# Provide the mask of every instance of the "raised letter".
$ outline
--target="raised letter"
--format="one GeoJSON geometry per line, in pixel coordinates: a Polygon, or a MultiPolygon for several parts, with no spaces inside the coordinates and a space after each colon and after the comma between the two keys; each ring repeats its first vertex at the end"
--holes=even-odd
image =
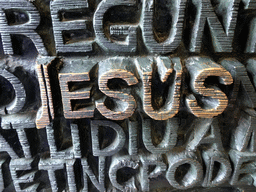
{"type": "Polygon", "coordinates": [[[218,126],[218,122],[217,118],[212,119],[210,118],[208,119],[196,118],[192,124],[193,129],[193,133],[190,136],[189,141],[187,145],[186,149],[190,151],[194,151],[202,144],[207,144],[214,145],[214,148],[215,150],[224,151],[224,149],[222,143],[220,131],[218,126]],[[207,134],[210,132],[210,135],[207,134]]]}
{"type": "Polygon", "coordinates": [[[136,60],[136,64],[138,72],[143,83],[143,90],[141,94],[143,99],[143,108],[146,114],[152,118],[156,120],[166,120],[171,118],[177,114],[179,109],[180,103],[180,98],[181,92],[180,92],[182,73],[182,67],[179,58],[174,58],[170,59],[167,57],[158,57],[156,60],[156,65],[152,64],[154,63],[153,59],[144,58],[140,58],[136,60]]]}
{"type": "Polygon", "coordinates": [[[256,152],[256,118],[252,116],[251,116],[243,111],[241,111],[241,115],[237,126],[232,134],[231,141],[231,148],[235,149],[241,152],[249,151],[252,152],[256,152]]]}
{"type": "MultiPolygon", "coordinates": [[[[256,32],[255,34],[256,28],[256,19],[255,17],[251,19],[249,28],[249,32],[247,41],[246,48],[245,52],[248,53],[255,53],[256,49],[256,32]]],[[[248,9],[252,11],[252,10],[255,11],[256,7],[256,5],[255,0],[242,0],[242,1],[244,4],[244,9],[248,9]]]]}
{"type": "Polygon", "coordinates": [[[88,9],[89,5],[87,0],[53,0],[55,1],[51,1],[51,7],[50,5],[53,27],[54,36],[56,47],[57,54],[58,53],[81,52],[87,52],[92,51],[92,45],[93,41],[90,39],[88,37],[86,41],[76,42],[78,40],[75,40],[71,39],[69,43],[67,39],[65,42],[65,33],[70,33],[69,36],[70,36],[74,35],[78,30],[86,34],[83,35],[87,35],[89,34],[87,25],[84,23],[89,21],[89,19],[87,18],[79,18],[75,19],[71,18],[65,18],[66,15],[65,12],[74,12],[74,10],[80,11],[80,13],[83,13],[84,9],[88,9]]]}
{"type": "Polygon", "coordinates": [[[104,121],[94,120],[92,121],[91,122],[91,129],[92,143],[93,155],[96,156],[110,156],[116,153],[122,149],[125,143],[126,137],[124,132],[122,128],[117,124],[113,122],[108,121],[104,121]],[[115,139],[112,143],[112,144],[107,147],[103,149],[100,149],[99,138],[98,139],[99,132],[99,128],[102,127],[108,127],[114,129],[117,134],[117,135],[115,139]]]}
{"type": "Polygon", "coordinates": [[[12,180],[11,179],[7,179],[5,178],[10,178],[9,167],[9,157],[6,153],[6,155],[1,154],[0,165],[0,191],[4,191],[4,189],[12,183],[12,180]]]}
{"type": "Polygon", "coordinates": [[[177,132],[179,125],[178,119],[177,118],[174,118],[166,120],[166,122],[161,122],[163,123],[162,125],[160,121],[156,122],[155,120],[154,124],[151,119],[146,119],[142,120],[142,134],[143,142],[147,150],[154,154],[161,154],[169,152],[176,144],[177,140],[177,132]],[[152,128],[153,126],[157,128],[154,128],[159,130],[165,128],[165,133],[162,139],[161,143],[159,143],[156,147],[153,143],[154,138],[154,134],[152,134],[152,128]]]}
{"type": "MultiPolygon", "coordinates": [[[[247,109],[253,109],[256,105],[256,98],[255,94],[256,94],[255,90],[251,82],[246,69],[244,65],[237,60],[232,58],[230,58],[222,61],[221,60],[221,65],[228,71],[230,72],[234,81],[233,89],[230,95],[229,102],[232,108],[235,104],[239,104],[243,109],[249,108],[247,109]],[[242,92],[243,98],[239,99],[239,103],[235,102],[237,101],[240,90],[242,92]]],[[[247,64],[248,62],[247,68],[249,72],[253,72],[253,60],[248,60],[247,64]]],[[[253,73],[250,74],[254,77],[253,73]]]]}
{"type": "MultiPolygon", "coordinates": [[[[40,159],[38,167],[39,167],[39,170],[47,170],[48,172],[49,179],[52,191],[55,192],[62,191],[66,183],[65,181],[61,180],[61,186],[57,185],[60,183],[56,177],[57,177],[55,173],[58,170],[64,170],[65,166],[65,160],[61,159],[54,159],[48,158],[50,159],[40,159]]],[[[59,174],[58,174],[58,176],[63,176],[59,174]]]]}
{"type": "Polygon", "coordinates": [[[12,159],[16,159],[19,158],[15,151],[13,150],[9,144],[1,134],[0,136],[0,147],[1,145],[0,150],[0,152],[7,152],[9,154],[12,159]]]}
{"type": "Polygon", "coordinates": [[[203,32],[205,28],[206,22],[208,23],[211,34],[212,40],[213,45],[216,52],[232,52],[232,45],[236,24],[240,0],[224,0],[218,1],[215,12],[210,0],[192,0],[193,6],[195,6],[190,9],[195,8],[196,12],[195,18],[191,32],[191,38],[189,48],[190,52],[200,52],[202,42],[203,32]],[[221,17],[223,21],[222,20],[222,25],[217,17],[221,17]],[[215,13],[216,10],[216,15],[215,13]]]}
{"type": "Polygon", "coordinates": [[[243,152],[239,152],[235,150],[231,150],[229,153],[231,159],[234,165],[232,178],[231,179],[230,184],[233,185],[252,185],[256,186],[255,180],[256,182],[255,171],[256,171],[255,164],[256,154],[254,153],[243,152]]]}
{"type": "Polygon", "coordinates": [[[232,168],[231,170],[231,165],[228,157],[219,152],[214,149],[209,149],[211,150],[203,151],[202,155],[205,163],[206,165],[206,171],[205,178],[203,183],[203,187],[215,187],[220,185],[226,182],[229,178],[231,174],[232,168]],[[218,168],[216,165],[219,165],[219,170],[218,168]],[[214,173],[215,171],[215,175],[214,177],[214,173]]]}
{"type": "Polygon", "coordinates": [[[22,192],[33,191],[37,191],[37,189],[39,185],[39,183],[34,180],[36,179],[37,167],[38,161],[35,159],[27,159],[23,158],[21,159],[12,159],[10,163],[10,172],[13,180],[14,186],[16,191],[22,192]],[[29,187],[21,187],[20,183],[21,184],[25,185],[23,184],[28,183],[30,184],[29,187]],[[17,171],[22,172],[22,174],[18,174],[17,171]]]}
{"type": "Polygon", "coordinates": [[[136,102],[134,98],[131,94],[131,89],[126,89],[126,92],[117,91],[110,89],[115,89],[119,90],[119,87],[126,87],[134,85],[138,83],[138,79],[135,77],[134,72],[132,68],[131,60],[127,59],[123,57],[116,58],[112,58],[105,61],[99,63],[99,89],[113,101],[115,102],[114,107],[111,105],[106,106],[106,100],[104,97],[101,101],[97,101],[96,106],[97,108],[103,116],[109,119],[116,120],[123,120],[130,117],[134,113],[136,106],[136,102]],[[124,80],[127,85],[123,85],[123,82],[120,80],[124,80]],[[110,88],[109,85],[113,87],[114,88],[110,88]],[[114,109],[108,109],[112,107],[114,109]],[[118,85],[119,82],[121,85],[118,85]],[[120,81],[118,82],[116,80],[120,81]]]}
{"type": "MultiPolygon", "coordinates": [[[[137,191],[137,189],[135,183],[135,177],[133,176],[126,181],[127,182],[121,183],[119,182],[120,178],[117,177],[117,172],[123,168],[128,168],[136,170],[138,167],[139,169],[139,161],[135,159],[131,156],[113,156],[112,159],[111,164],[109,170],[109,178],[113,186],[122,191],[137,191]]],[[[125,177],[125,175],[122,176],[125,177]]]]}
{"type": "Polygon", "coordinates": [[[127,126],[129,130],[129,144],[128,149],[129,155],[137,155],[138,151],[138,132],[139,124],[138,120],[133,120],[135,121],[129,120],[127,120],[127,126]]]}
{"type": "Polygon", "coordinates": [[[50,64],[54,61],[55,57],[42,57],[37,60],[37,62],[36,69],[38,77],[39,85],[40,89],[41,101],[42,104],[37,113],[36,123],[36,127],[39,129],[44,128],[48,125],[49,125],[52,119],[54,119],[53,105],[51,88],[50,83],[49,73],[49,68],[50,64]]]}
{"type": "Polygon", "coordinates": [[[0,76],[4,78],[11,84],[13,89],[15,93],[15,96],[13,100],[8,104],[0,108],[0,114],[13,114],[19,112],[23,108],[26,101],[26,92],[24,87],[22,83],[16,76],[4,69],[5,70],[0,70],[0,76]]]}
{"type": "Polygon", "coordinates": [[[176,152],[168,154],[167,156],[169,164],[169,167],[166,173],[166,177],[170,184],[174,187],[178,189],[182,189],[182,190],[194,187],[194,186],[202,180],[203,176],[203,168],[201,164],[198,160],[198,157],[192,152],[182,151],[184,152],[176,152]],[[181,175],[183,174],[182,167],[184,166],[188,168],[185,175],[181,175]],[[176,175],[180,175],[177,178],[176,175]]]}
{"type": "MultiPolygon", "coordinates": [[[[72,141],[73,146],[66,148],[62,150],[58,150],[58,146],[57,148],[58,143],[56,143],[55,137],[56,133],[55,132],[56,132],[60,131],[55,127],[55,129],[52,124],[47,126],[46,125],[46,130],[48,145],[49,145],[50,153],[51,158],[56,159],[71,159],[75,157],[76,158],[81,158],[81,152],[79,136],[79,132],[78,127],[76,124],[72,124],[70,125],[72,141]]],[[[61,134],[59,133],[57,133],[57,134],[61,134]]],[[[61,142],[63,142],[62,140],[61,142]]]]}
{"type": "Polygon", "coordinates": [[[226,95],[217,87],[212,85],[205,85],[205,80],[209,77],[213,76],[214,77],[218,77],[219,82],[225,85],[229,85],[233,83],[232,77],[229,72],[219,65],[207,58],[196,57],[192,57],[186,60],[186,67],[188,70],[190,77],[190,87],[193,93],[193,96],[192,94],[186,97],[186,103],[189,109],[195,116],[203,118],[211,118],[220,114],[224,111],[228,104],[228,99],[226,95]],[[198,99],[202,102],[201,106],[197,100],[197,99],[198,99]]]}
{"type": "Polygon", "coordinates": [[[88,184],[87,177],[89,177],[92,182],[97,189],[101,192],[105,192],[105,187],[104,183],[105,175],[105,161],[106,161],[105,157],[99,157],[98,168],[99,179],[97,179],[97,178],[90,167],[86,158],[82,158],[81,161],[81,162],[83,169],[83,180],[84,178],[83,184],[84,186],[83,191],[88,192],[89,192],[88,188],[88,184]]]}
{"type": "Polygon", "coordinates": [[[74,91],[70,91],[69,87],[69,83],[74,82],[86,82],[84,81],[90,82],[89,72],[85,72],[83,73],[60,73],[59,76],[60,86],[61,90],[62,98],[64,113],[65,118],[70,119],[74,119],[89,118],[93,117],[94,110],[94,106],[89,106],[81,110],[76,110],[72,109],[73,107],[71,103],[72,100],[77,100],[90,99],[90,91],[91,87],[86,88],[74,91]]]}
{"type": "Polygon", "coordinates": [[[137,43],[137,26],[135,25],[121,25],[117,26],[117,25],[111,27],[111,29],[110,33],[114,34],[115,28],[119,32],[117,33],[122,35],[122,34],[127,36],[124,41],[119,41],[121,42],[111,40],[109,39],[108,38],[104,32],[104,15],[107,11],[109,9],[112,7],[117,6],[132,6],[136,5],[136,0],[102,0],[98,6],[97,9],[94,14],[93,24],[97,40],[97,43],[101,45],[104,50],[106,51],[110,50],[116,52],[134,52],[136,51],[137,43]]]}
{"type": "Polygon", "coordinates": [[[140,177],[139,177],[141,185],[142,191],[148,191],[150,190],[149,185],[151,177],[152,178],[156,178],[165,172],[167,167],[163,161],[162,158],[154,155],[150,155],[148,156],[142,156],[141,159],[142,165],[142,169],[140,173],[140,177]],[[155,166],[154,170],[151,172],[150,173],[149,166],[155,166]]]}
{"type": "Polygon", "coordinates": [[[171,52],[172,52],[180,45],[182,37],[183,26],[185,13],[186,4],[187,0],[170,0],[166,2],[166,5],[172,17],[170,22],[171,28],[169,34],[167,38],[164,42],[158,42],[162,39],[159,37],[154,37],[157,36],[153,27],[154,7],[155,2],[153,2],[157,0],[145,0],[143,3],[143,7],[142,28],[142,33],[145,44],[149,51],[153,53],[164,54],[171,52]]]}
{"type": "Polygon", "coordinates": [[[24,0],[1,0],[0,3],[1,10],[0,11],[0,30],[2,41],[4,52],[6,54],[13,54],[13,50],[11,40],[11,35],[14,34],[20,34],[24,35],[28,37],[32,40],[36,47],[40,55],[47,55],[44,45],[41,38],[35,31],[35,30],[38,26],[40,22],[40,17],[39,13],[35,7],[31,2],[24,0]],[[6,15],[8,10],[15,10],[24,12],[28,17],[28,21],[24,22],[26,23],[9,25],[8,23],[8,19],[6,15]]]}

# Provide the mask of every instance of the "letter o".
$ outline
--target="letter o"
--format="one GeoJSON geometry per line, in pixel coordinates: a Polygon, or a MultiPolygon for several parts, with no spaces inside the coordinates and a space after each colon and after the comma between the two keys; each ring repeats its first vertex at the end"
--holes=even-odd
{"type": "Polygon", "coordinates": [[[176,159],[175,157],[175,160],[170,162],[169,160],[169,167],[166,174],[166,177],[169,183],[174,187],[178,189],[186,189],[194,187],[198,182],[202,180],[203,174],[203,168],[201,164],[197,161],[194,159],[189,158],[183,159],[176,159]],[[186,164],[190,165],[190,167],[187,172],[181,180],[179,181],[176,180],[176,172],[179,167],[186,164]]]}

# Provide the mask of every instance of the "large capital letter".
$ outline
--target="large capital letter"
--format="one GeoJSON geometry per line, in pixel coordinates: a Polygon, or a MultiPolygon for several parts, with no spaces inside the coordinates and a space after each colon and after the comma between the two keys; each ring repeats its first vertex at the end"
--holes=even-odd
{"type": "Polygon", "coordinates": [[[200,162],[198,161],[199,159],[194,153],[185,151],[181,151],[183,152],[175,152],[168,154],[167,159],[168,157],[169,167],[166,173],[166,177],[170,184],[174,187],[178,189],[182,189],[182,190],[194,187],[198,182],[200,182],[203,176],[203,168],[200,162]],[[189,166],[189,168],[185,174],[184,176],[184,173],[181,168],[185,166],[189,166]],[[180,177],[183,176],[182,178],[180,177]]]}
{"type": "Polygon", "coordinates": [[[179,58],[174,58],[170,59],[167,57],[159,57],[156,59],[157,63],[155,67],[153,59],[143,58],[139,58],[136,60],[136,64],[138,72],[143,83],[143,90],[141,94],[143,99],[143,108],[147,115],[156,120],[166,120],[173,117],[178,113],[180,102],[180,92],[182,73],[182,68],[181,63],[179,58]],[[162,100],[164,102],[158,102],[162,100]]]}
{"type": "Polygon", "coordinates": [[[212,76],[217,77],[221,84],[228,85],[233,83],[233,79],[230,73],[224,69],[224,68],[207,58],[193,57],[186,60],[186,67],[188,70],[190,77],[190,85],[193,95],[189,95],[186,99],[186,103],[188,107],[193,114],[198,117],[205,118],[211,118],[220,114],[224,111],[228,104],[228,98],[218,87],[210,85],[205,85],[205,81],[208,77],[212,76]],[[200,106],[197,100],[200,99],[203,104],[200,106]]]}
{"type": "Polygon", "coordinates": [[[119,86],[116,82],[112,82],[112,87],[110,90],[109,83],[111,84],[111,80],[119,80],[119,84],[123,82],[120,80],[124,80],[127,85],[123,86],[124,88],[130,86],[134,85],[138,83],[138,79],[135,77],[134,72],[131,65],[131,60],[122,57],[118,58],[109,59],[105,61],[99,63],[99,90],[109,97],[115,104],[111,106],[106,107],[106,99],[103,97],[103,101],[99,101],[95,104],[97,108],[103,116],[109,119],[116,120],[121,120],[125,119],[129,117],[134,113],[136,106],[136,102],[134,98],[131,94],[131,90],[127,89],[123,92],[119,91],[119,88],[114,88],[119,86]]]}
{"type": "Polygon", "coordinates": [[[77,100],[90,99],[90,91],[91,87],[86,88],[85,90],[81,89],[77,91],[71,91],[70,92],[68,83],[73,82],[90,82],[89,72],[86,72],[82,73],[60,73],[59,76],[60,85],[62,97],[64,112],[65,118],[70,119],[75,119],[88,118],[93,117],[94,110],[94,106],[92,105],[82,109],[78,110],[74,110],[71,103],[71,100],[77,100]]]}
{"type": "MultiPolygon", "coordinates": [[[[135,177],[133,176],[126,181],[127,182],[121,182],[123,183],[118,182],[120,179],[117,175],[118,170],[120,170],[123,168],[138,169],[139,165],[139,161],[132,156],[114,156],[113,158],[112,156],[112,161],[109,170],[109,178],[113,186],[122,191],[137,191],[138,189],[136,188],[135,181],[135,177]]],[[[125,175],[123,175],[123,177],[128,177],[125,175]]]]}
{"type": "Polygon", "coordinates": [[[38,26],[40,22],[40,17],[39,13],[35,7],[31,2],[24,0],[1,0],[0,3],[1,10],[0,11],[0,30],[2,41],[4,52],[6,54],[13,54],[13,50],[11,40],[11,35],[14,34],[19,34],[24,35],[28,37],[32,40],[36,47],[39,54],[43,55],[47,55],[44,45],[41,38],[35,31],[35,30],[38,26]],[[28,21],[22,24],[9,25],[8,23],[8,19],[6,15],[8,10],[16,10],[24,12],[28,17],[28,21]]]}
{"type": "Polygon", "coordinates": [[[204,144],[213,145],[215,150],[222,151],[224,151],[223,145],[221,140],[221,136],[217,118],[208,118],[204,119],[202,118],[198,118],[193,121],[192,126],[193,130],[192,134],[191,134],[187,145],[186,148],[189,151],[196,151],[199,146],[204,144]],[[212,134],[208,134],[209,131],[212,134]]]}
{"type": "Polygon", "coordinates": [[[204,153],[202,154],[204,161],[206,165],[206,172],[203,184],[204,187],[213,187],[218,186],[226,182],[229,178],[231,174],[232,168],[231,170],[231,165],[228,157],[226,156],[228,155],[223,155],[223,154],[214,149],[210,149],[202,152],[204,153]],[[219,165],[219,170],[216,171],[215,169],[217,169],[216,165],[219,165]],[[215,178],[214,176],[215,173],[215,178]]]}
{"type": "Polygon", "coordinates": [[[159,37],[155,37],[155,32],[153,28],[154,5],[154,0],[145,0],[143,4],[143,8],[142,29],[142,33],[145,44],[149,51],[153,53],[158,53],[163,54],[171,52],[175,50],[179,45],[181,41],[182,37],[183,25],[184,21],[185,9],[187,0],[172,0],[166,1],[169,3],[166,3],[172,18],[170,23],[171,27],[168,37],[164,42],[160,42],[159,43],[160,39],[159,37]]]}
{"type": "Polygon", "coordinates": [[[56,47],[56,49],[57,53],[78,52],[87,52],[92,51],[92,45],[93,41],[91,39],[87,38],[87,40],[83,41],[75,42],[75,40],[72,44],[72,39],[68,42],[64,40],[65,33],[74,33],[79,30],[84,33],[88,33],[88,34],[84,34],[87,36],[89,33],[87,25],[84,23],[89,21],[89,19],[79,18],[79,20],[75,20],[67,18],[65,18],[65,12],[71,12],[75,10],[73,9],[80,10],[88,9],[89,5],[87,0],[55,0],[51,2],[51,7],[50,5],[53,26],[54,36],[56,47]]]}
{"type": "Polygon", "coordinates": [[[177,131],[179,127],[178,119],[176,118],[171,118],[173,119],[169,119],[164,122],[159,121],[155,121],[153,125],[153,122],[149,119],[143,119],[142,122],[142,134],[143,142],[147,150],[154,154],[161,154],[169,152],[176,145],[178,134],[177,136],[177,131]],[[154,137],[151,129],[152,129],[153,126],[158,128],[155,129],[161,130],[164,125],[165,129],[165,134],[161,137],[163,138],[161,142],[156,147],[153,143],[154,137]]]}
{"type": "Polygon", "coordinates": [[[134,52],[136,51],[137,41],[137,26],[135,25],[116,25],[111,27],[110,33],[115,34],[117,30],[117,34],[127,35],[126,36],[125,41],[120,41],[120,42],[112,40],[109,39],[104,32],[104,23],[103,25],[104,15],[109,8],[116,6],[132,6],[136,5],[136,0],[102,0],[94,14],[93,24],[98,44],[100,44],[101,45],[103,49],[118,52],[134,52]]]}
{"type": "Polygon", "coordinates": [[[236,24],[240,0],[221,0],[217,6],[215,12],[210,0],[192,0],[192,3],[196,10],[196,13],[193,25],[191,32],[191,36],[189,48],[190,52],[200,52],[202,41],[203,34],[205,27],[206,23],[208,23],[212,39],[213,47],[216,52],[232,52],[232,44],[235,31],[236,24]],[[223,24],[220,23],[218,16],[222,18],[223,24]]]}
{"type": "Polygon", "coordinates": [[[144,155],[142,156],[141,157],[142,167],[141,169],[140,176],[138,177],[141,184],[142,191],[149,191],[150,189],[150,179],[156,178],[165,172],[167,167],[165,163],[163,162],[162,157],[157,156],[153,155],[144,155]],[[151,172],[150,173],[149,167],[151,166],[155,166],[155,169],[151,172]]]}
{"type": "Polygon", "coordinates": [[[124,132],[122,128],[117,124],[110,121],[106,121],[95,120],[91,121],[91,129],[92,143],[93,155],[96,156],[109,156],[113,155],[122,149],[125,143],[126,137],[124,132]],[[117,135],[113,142],[110,145],[103,149],[100,149],[100,144],[98,134],[99,136],[99,128],[102,127],[107,127],[111,128],[115,131],[117,135]]]}
{"type": "Polygon", "coordinates": [[[240,152],[235,150],[231,150],[229,153],[229,155],[233,163],[234,168],[233,169],[233,174],[231,179],[230,182],[231,185],[237,185],[235,186],[242,185],[252,185],[256,186],[255,179],[256,181],[255,174],[255,170],[256,172],[255,165],[256,153],[240,152]]]}
{"type": "Polygon", "coordinates": [[[14,186],[16,191],[22,192],[31,191],[37,191],[37,189],[39,186],[39,181],[36,181],[36,175],[38,171],[37,168],[38,161],[35,157],[35,159],[29,159],[24,158],[20,159],[12,159],[10,163],[10,171],[14,186]],[[27,183],[31,184],[27,186],[23,184],[29,184],[27,183]],[[25,187],[21,187],[22,183],[25,187]]]}

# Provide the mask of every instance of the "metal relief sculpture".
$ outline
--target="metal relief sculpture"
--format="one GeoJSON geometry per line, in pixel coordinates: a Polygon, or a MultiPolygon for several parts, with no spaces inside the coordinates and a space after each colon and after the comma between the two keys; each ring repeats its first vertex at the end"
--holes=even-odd
{"type": "Polygon", "coordinates": [[[16,191],[153,191],[239,191],[252,192],[256,190],[256,131],[255,93],[256,79],[255,30],[256,0],[66,0],[0,0],[0,48],[0,190],[9,192],[16,191]]]}

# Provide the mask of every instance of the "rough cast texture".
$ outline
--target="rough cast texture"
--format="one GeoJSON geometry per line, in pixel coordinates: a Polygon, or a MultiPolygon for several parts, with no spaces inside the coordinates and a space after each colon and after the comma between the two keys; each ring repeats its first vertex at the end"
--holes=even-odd
{"type": "Polygon", "coordinates": [[[254,192],[256,188],[256,111],[256,57],[255,53],[256,37],[256,0],[67,0],[0,0],[0,119],[0,190],[5,192],[64,191],[172,191],[233,192],[237,191],[254,192]]]}

